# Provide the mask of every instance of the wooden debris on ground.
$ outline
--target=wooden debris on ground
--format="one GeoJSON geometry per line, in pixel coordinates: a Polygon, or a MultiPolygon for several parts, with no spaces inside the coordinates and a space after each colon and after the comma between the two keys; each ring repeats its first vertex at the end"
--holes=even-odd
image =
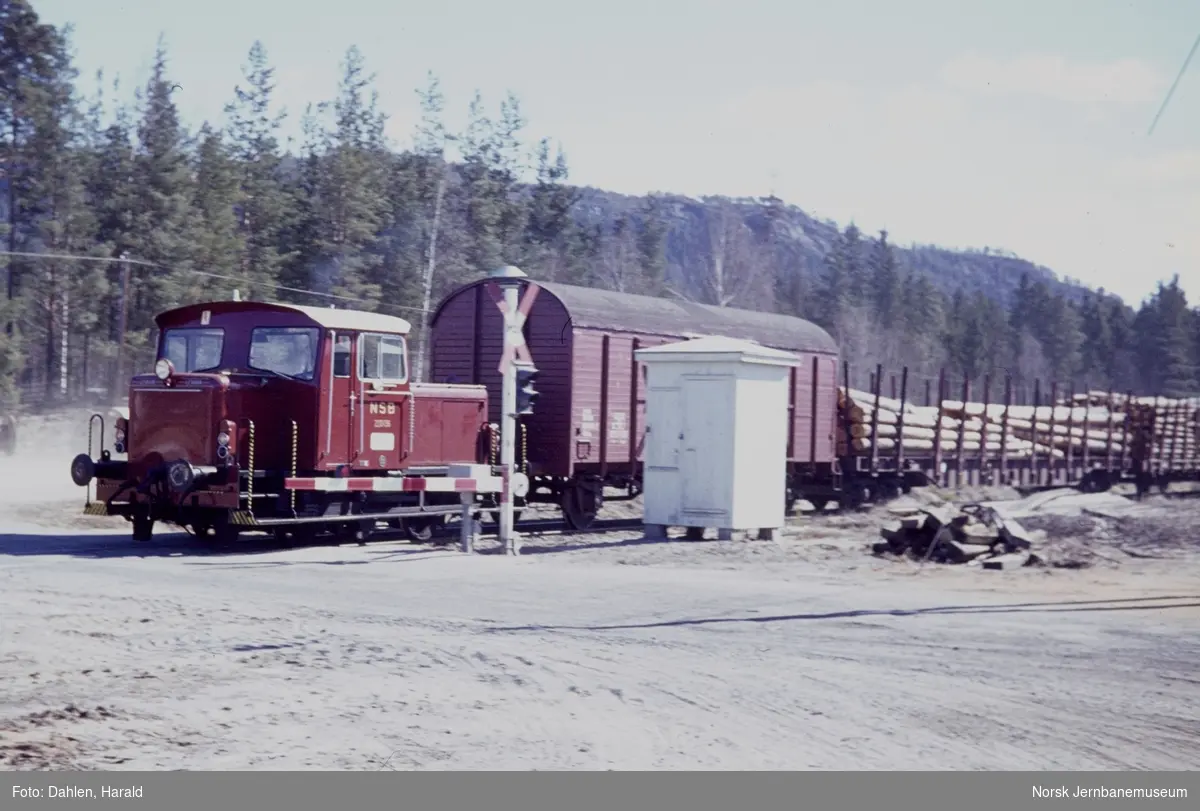
{"type": "Polygon", "coordinates": [[[949,564],[986,565],[987,569],[1037,565],[1041,560],[1032,552],[1033,538],[1016,520],[1001,517],[993,508],[978,504],[968,504],[956,511],[951,507],[915,507],[881,530],[883,541],[873,545],[873,552],[878,556],[889,555],[904,556],[918,560],[949,564]]]}

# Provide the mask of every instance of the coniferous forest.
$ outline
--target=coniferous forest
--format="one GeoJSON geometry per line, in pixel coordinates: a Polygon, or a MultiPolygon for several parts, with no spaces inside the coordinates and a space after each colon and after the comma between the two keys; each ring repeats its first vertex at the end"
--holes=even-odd
{"type": "Polygon", "coordinates": [[[943,367],[956,378],[1011,377],[1026,394],[1036,379],[1072,386],[1175,396],[1200,396],[1200,315],[1174,281],[1135,306],[997,250],[954,252],[933,247],[893,245],[886,236],[818,221],[777,198],[697,200],[662,194],[633,198],[570,185],[566,153],[552,138],[529,133],[519,98],[446,100],[434,75],[414,93],[422,117],[405,144],[389,144],[368,61],[355,47],[344,54],[337,96],[295,112],[303,126],[303,143],[286,150],[280,133],[284,118],[273,97],[277,79],[264,43],[250,49],[222,120],[187,129],[174,103],[169,50],[160,42],[149,81],[131,90],[102,76],[81,77],[72,62],[70,32],[42,23],[28,0],[0,4],[0,356],[0,406],[45,404],[119,395],[130,372],[150,369],[156,312],[178,304],[230,296],[373,309],[406,317],[420,333],[423,315],[450,289],[504,263],[517,265],[536,278],[796,315],[819,322],[837,338],[860,386],[876,364],[929,379],[943,367]],[[468,122],[461,132],[450,132],[442,118],[449,104],[466,104],[468,122]]]}

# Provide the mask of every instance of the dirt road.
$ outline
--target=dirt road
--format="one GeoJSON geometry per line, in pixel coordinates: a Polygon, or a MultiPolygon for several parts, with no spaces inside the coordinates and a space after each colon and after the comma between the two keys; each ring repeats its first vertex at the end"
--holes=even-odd
{"type": "Polygon", "coordinates": [[[627,536],[533,542],[526,557],[467,556],[397,543],[281,550],[258,544],[227,554],[206,553],[184,536],[160,536],[149,544],[132,544],[125,530],[62,530],[27,520],[57,512],[0,507],[0,768],[267,769],[1200,769],[1200,568],[1188,563],[1145,560],[1113,572],[985,572],[942,566],[938,571],[873,560],[860,552],[873,533],[851,525],[773,542],[639,544],[627,536]]]}

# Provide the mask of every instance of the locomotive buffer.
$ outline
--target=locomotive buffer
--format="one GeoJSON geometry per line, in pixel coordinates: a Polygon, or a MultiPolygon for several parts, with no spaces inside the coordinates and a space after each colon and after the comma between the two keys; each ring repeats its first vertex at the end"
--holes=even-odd
{"type": "Polygon", "coordinates": [[[515,435],[517,414],[530,414],[538,393],[533,388],[533,381],[537,373],[524,338],[523,327],[540,287],[531,283],[518,304],[519,287],[526,274],[518,268],[506,265],[492,273],[496,286],[503,290],[503,298],[493,293],[504,320],[504,347],[499,366],[502,376],[502,410],[500,459],[504,484],[501,494],[499,521],[499,536],[507,554],[520,555],[520,538],[514,527],[514,489],[527,487],[527,479],[522,475],[515,474],[515,435]],[[522,392],[518,393],[518,377],[520,377],[522,392]]]}

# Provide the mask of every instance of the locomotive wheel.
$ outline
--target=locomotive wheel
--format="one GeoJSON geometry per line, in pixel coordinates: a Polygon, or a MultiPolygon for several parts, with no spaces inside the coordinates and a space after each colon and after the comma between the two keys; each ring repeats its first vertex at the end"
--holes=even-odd
{"type": "MultiPolygon", "coordinates": [[[[498,524],[500,519],[500,513],[497,509],[497,511],[486,513],[491,521],[493,521],[498,524]]],[[[513,514],[514,527],[520,519],[523,510],[514,507],[513,514]]]]}
{"type": "Polygon", "coordinates": [[[145,542],[152,540],[154,521],[149,515],[138,513],[133,516],[132,539],[137,542],[145,542]]]}
{"type": "Polygon", "coordinates": [[[405,535],[411,542],[424,544],[429,542],[433,535],[433,530],[438,520],[437,518],[407,518],[402,520],[403,531],[405,535]]]}
{"type": "Polygon", "coordinates": [[[594,521],[598,512],[597,498],[593,491],[578,484],[571,483],[564,489],[561,504],[564,519],[570,528],[576,530],[586,530],[594,521]]]}

